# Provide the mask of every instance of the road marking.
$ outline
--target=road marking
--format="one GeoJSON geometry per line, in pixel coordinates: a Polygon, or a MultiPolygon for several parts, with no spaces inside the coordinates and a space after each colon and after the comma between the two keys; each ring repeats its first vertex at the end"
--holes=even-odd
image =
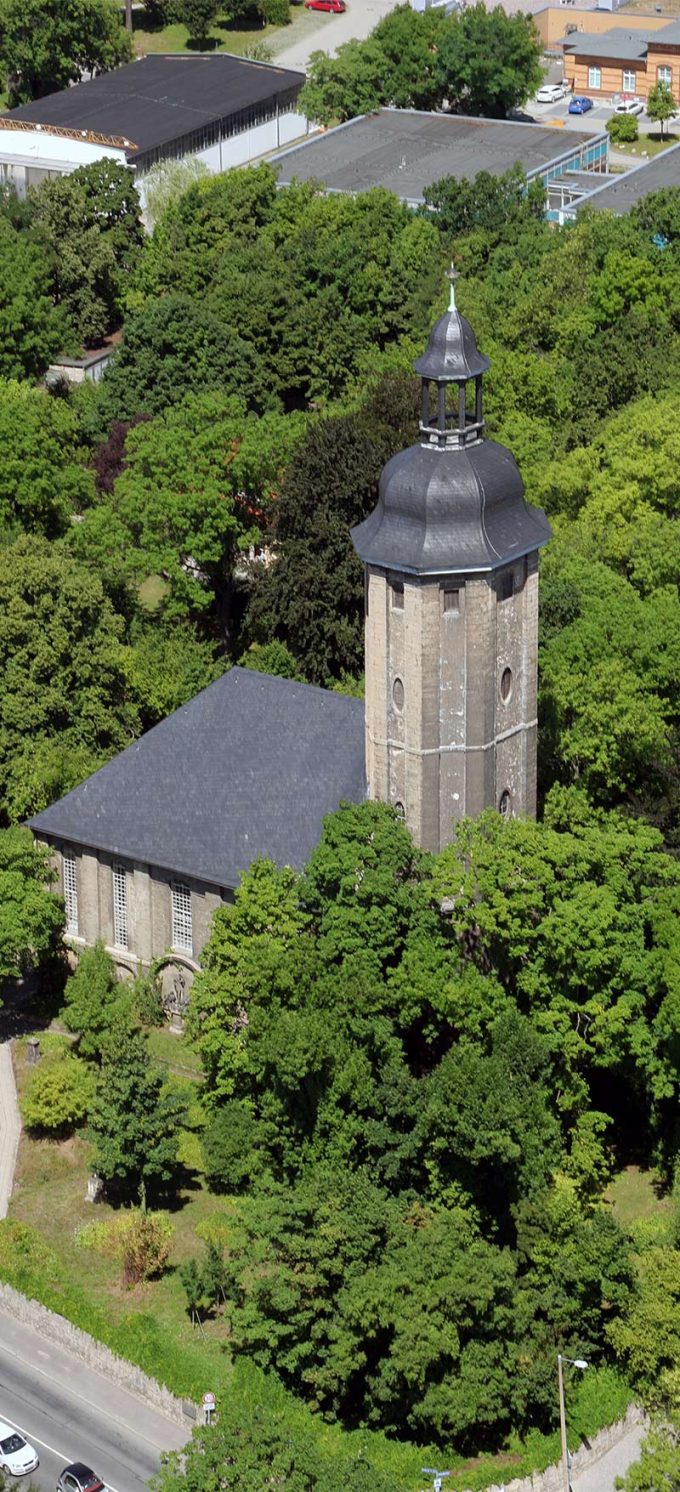
{"type": "MultiPolygon", "coordinates": [[[[34,1441],[40,1446],[64,1461],[66,1465],[72,1464],[70,1458],[62,1451],[57,1449],[33,1434],[29,1435],[21,1426],[12,1421],[8,1417],[3,1415],[6,1423],[19,1432],[31,1445],[34,1441]]],[[[109,1492],[118,1492],[108,1482],[105,1485],[109,1492]]]]}

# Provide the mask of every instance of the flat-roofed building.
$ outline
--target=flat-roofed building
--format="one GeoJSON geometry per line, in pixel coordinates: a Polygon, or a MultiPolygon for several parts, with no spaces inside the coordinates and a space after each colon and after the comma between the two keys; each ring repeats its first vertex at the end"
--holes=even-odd
{"type": "Polygon", "coordinates": [[[20,107],[0,117],[0,180],[14,184],[20,196],[47,177],[67,174],[106,156],[134,169],[142,197],[144,175],[157,161],[194,155],[213,173],[246,163],[305,135],[309,126],[298,109],[299,94],[305,80],[301,73],[223,53],[150,56],[20,107]]]}
{"type": "Polygon", "coordinates": [[[359,117],[276,155],[272,162],[278,169],[279,186],[294,180],[319,180],[328,191],[355,193],[379,186],[389,189],[411,206],[422,205],[425,190],[443,176],[472,179],[482,170],[499,175],[519,162],[529,180],[542,179],[549,199],[551,184],[567,172],[606,171],[609,144],[607,133],[565,132],[548,125],[395,109],[383,109],[359,117]]]}

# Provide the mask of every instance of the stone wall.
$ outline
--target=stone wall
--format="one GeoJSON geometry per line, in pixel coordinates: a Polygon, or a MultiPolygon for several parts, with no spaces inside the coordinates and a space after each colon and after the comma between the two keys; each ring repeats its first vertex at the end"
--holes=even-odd
{"type": "MultiPolygon", "coordinates": [[[[644,1424],[645,1416],[640,1406],[632,1404],[624,1418],[600,1430],[590,1441],[582,1443],[572,1455],[571,1482],[619,1442],[634,1425],[644,1424]]],[[[542,1473],[535,1473],[523,1479],[515,1479],[500,1486],[490,1486],[485,1492],[563,1492],[564,1483],[562,1462],[548,1468],[542,1473]]]]}
{"type": "Polygon", "coordinates": [[[148,1376],[140,1369],[119,1357],[88,1334],[73,1325],[64,1318],[0,1281],[0,1310],[33,1329],[41,1335],[69,1352],[119,1386],[126,1389],[176,1422],[188,1426],[188,1421],[196,1417],[195,1408],[174,1397],[167,1388],[148,1376]]]}

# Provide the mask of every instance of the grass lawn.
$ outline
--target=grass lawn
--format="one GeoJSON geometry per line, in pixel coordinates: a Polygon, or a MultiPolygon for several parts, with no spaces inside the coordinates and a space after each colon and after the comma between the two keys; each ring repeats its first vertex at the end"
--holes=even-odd
{"type": "Polygon", "coordinates": [[[650,159],[671,145],[677,143],[680,136],[676,133],[671,132],[662,138],[659,134],[642,134],[635,142],[621,143],[612,143],[612,149],[617,152],[636,157],[641,160],[645,158],[650,159]]]}
{"type": "MultiPolygon", "coordinates": [[[[198,1335],[186,1316],[184,1293],[176,1266],[204,1252],[204,1244],[197,1230],[207,1219],[228,1219],[229,1202],[208,1193],[202,1179],[197,1129],[201,1113],[192,1112],[189,1121],[191,1128],[181,1135],[181,1156],[192,1165],[171,1215],[175,1237],[169,1268],[161,1279],[132,1290],[121,1287],[119,1264],[96,1251],[78,1244],[77,1235],[83,1225],[113,1217],[113,1209],[103,1201],[94,1206],[86,1201],[87,1180],[91,1170],[90,1148],[81,1132],[62,1140],[38,1139],[22,1133],[9,1217],[35,1227],[71,1273],[75,1267],[79,1284],[116,1322],[131,1312],[153,1308],[153,1314],[188,1342],[198,1335]]],[[[185,1082],[200,1077],[198,1058],[181,1037],[161,1028],[151,1033],[150,1044],[153,1055],[177,1073],[185,1082]]],[[[31,1072],[26,1059],[26,1038],[14,1043],[14,1063],[20,1098],[31,1072]]],[[[225,1342],[227,1329],[219,1318],[205,1323],[206,1338],[225,1342]]],[[[47,1042],[44,1033],[39,1033],[43,1050],[47,1042]]]]}
{"type": "Polygon", "coordinates": [[[171,23],[161,28],[150,30],[143,28],[144,12],[133,12],[134,43],[136,52],[140,55],[152,53],[209,51],[226,51],[237,54],[262,42],[276,50],[276,44],[281,47],[296,39],[298,34],[297,21],[305,22],[309,17],[302,5],[293,5],[290,12],[292,25],[284,26],[262,25],[256,15],[249,23],[242,16],[238,23],[222,18],[213,22],[207,42],[200,47],[190,37],[187,27],[182,23],[171,23]]]}
{"type": "Polygon", "coordinates": [[[645,1219],[670,1213],[670,1199],[663,1194],[658,1176],[653,1170],[643,1170],[636,1166],[627,1166],[615,1176],[606,1191],[605,1198],[611,1205],[614,1216],[623,1228],[627,1228],[640,1219],[645,1219]]]}

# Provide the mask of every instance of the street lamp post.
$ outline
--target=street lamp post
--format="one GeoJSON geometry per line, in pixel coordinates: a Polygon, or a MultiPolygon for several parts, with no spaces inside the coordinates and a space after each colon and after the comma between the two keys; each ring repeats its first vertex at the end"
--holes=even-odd
{"type": "Polygon", "coordinates": [[[580,1359],[570,1359],[558,1353],[557,1357],[558,1369],[558,1382],[561,1440],[564,1488],[564,1492],[572,1492],[570,1480],[570,1464],[567,1437],[564,1386],[563,1365],[565,1363],[584,1371],[588,1366],[587,1361],[580,1359]]]}

